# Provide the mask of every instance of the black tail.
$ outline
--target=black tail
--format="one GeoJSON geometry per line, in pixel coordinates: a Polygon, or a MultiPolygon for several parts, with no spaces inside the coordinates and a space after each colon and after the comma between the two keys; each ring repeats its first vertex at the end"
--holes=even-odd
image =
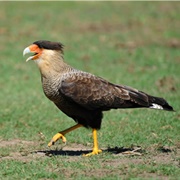
{"type": "Polygon", "coordinates": [[[170,106],[166,100],[162,98],[150,96],[148,96],[149,100],[149,106],[150,104],[149,108],[158,109],[160,109],[170,111],[174,111],[172,106],[170,106]]]}
{"type": "Polygon", "coordinates": [[[131,108],[138,108],[143,107],[155,109],[165,110],[170,111],[174,111],[173,108],[174,107],[171,107],[165,99],[158,97],[151,96],[141,91],[139,91],[136,89],[126,86],[120,86],[122,87],[127,90],[128,90],[130,98],[130,101],[134,103],[132,104],[131,108]]]}

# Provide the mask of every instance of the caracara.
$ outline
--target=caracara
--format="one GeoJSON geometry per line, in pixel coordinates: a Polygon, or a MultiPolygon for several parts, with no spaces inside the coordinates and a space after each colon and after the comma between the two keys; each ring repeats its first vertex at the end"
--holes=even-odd
{"type": "Polygon", "coordinates": [[[72,118],[77,124],[63,131],[59,132],[53,136],[52,140],[48,144],[49,147],[54,144],[57,140],[61,138],[63,142],[66,142],[65,134],[80,127],[92,128],[93,132],[93,141],[94,139],[93,149],[91,153],[85,154],[88,156],[101,153],[101,151],[98,147],[97,134],[97,130],[100,129],[103,116],[103,111],[107,111],[111,109],[126,108],[147,108],[165,110],[169,111],[173,111],[173,108],[167,103],[165,99],[157,97],[151,96],[143,92],[133,88],[127,86],[116,84],[111,83],[106,80],[102,78],[89,73],[78,70],[70,66],[64,62],[63,53],[63,46],[61,43],[42,40],[35,42],[31,45],[24,49],[23,54],[24,55],[31,53],[32,55],[26,61],[33,60],[35,61],[40,71],[41,75],[42,86],[45,94],[58,108],[68,116],[72,118]]]}

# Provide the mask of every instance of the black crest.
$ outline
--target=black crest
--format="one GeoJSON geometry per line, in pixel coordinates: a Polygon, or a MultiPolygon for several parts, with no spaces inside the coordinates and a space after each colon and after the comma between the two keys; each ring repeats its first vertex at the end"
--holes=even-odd
{"type": "Polygon", "coordinates": [[[39,48],[41,48],[53,50],[59,50],[63,51],[63,46],[64,48],[63,44],[62,44],[58,42],[53,42],[44,40],[40,40],[33,43],[34,44],[38,45],[39,48]]]}

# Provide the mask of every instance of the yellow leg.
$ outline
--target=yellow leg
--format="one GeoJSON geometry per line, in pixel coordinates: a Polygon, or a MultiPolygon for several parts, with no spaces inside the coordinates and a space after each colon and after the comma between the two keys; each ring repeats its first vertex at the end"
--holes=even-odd
{"type": "Polygon", "coordinates": [[[90,153],[83,155],[85,156],[89,156],[98,154],[102,152],[102,150],[98,149],[98,145],[97,134],[97,130],[95,129],[93,129],[93,141],[94,139],[93,151],[90,153]]]}
{"type": "Polygon", "coordinates": [[[69,128],[54,135],[50,142],[48,143],[48,147],[52,146],[55,142],[61,138],[64,143],[66,143],[66,139],[64,135],[80,127],[82,127],[82,125],[81,124],[77,124],[69,128]]]}

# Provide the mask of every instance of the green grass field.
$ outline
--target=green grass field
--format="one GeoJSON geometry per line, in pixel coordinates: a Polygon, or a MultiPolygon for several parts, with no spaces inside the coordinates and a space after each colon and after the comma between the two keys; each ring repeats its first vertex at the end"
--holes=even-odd
{"type": "Polygon", "coordinates": [[[180,175],[180,101],[180,21],[180,2],[0,2],[0,85],[1,89],[0,100],[0,179],[131,179],[178,179],[180,175]],[[27,63],[22,56],[23,49],[33,42],[41,39],[62,42],[65,46],[65,61],[75,67],[82,70],[87,71],[102,77],[112,82],[131,86],[155,96],[164,97],[174,108],[177,112],[170,112],[146,109],[111,110],[105,113],[101,129],[98,133],[99,145],[105,151],[97,156],[86,158],[81,155],[92,148],[91,130],[81,128],[66,135],[67,141],[65,148],[60,141],[51,148],[47,149],[47,144],[54,134],[76,123],[59,111],[44,95],[41,86],[40,75],[36,66],[32,61],[27,63]],[[137,148],[141,149],[132,155],[126,154],[126,150],[132,150],[137,148]]]}

